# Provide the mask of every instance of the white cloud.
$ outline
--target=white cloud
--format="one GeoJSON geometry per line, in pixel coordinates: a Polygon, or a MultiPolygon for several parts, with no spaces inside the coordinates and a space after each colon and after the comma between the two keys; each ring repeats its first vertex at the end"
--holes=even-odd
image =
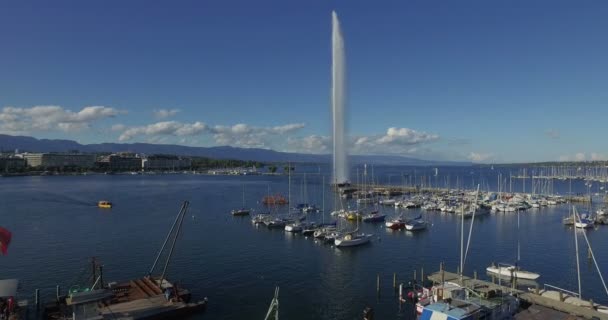
{"type": "Polygon", "coordinates": [[[604,154],[592,153],[591,152],[590,159],[590,160],[595,161],[599,161],[608,160],[608,156],[604,154]]]}
{"type": "Polygon", "coordinates": [[[280,126],[268,127],[256,127],[241,123],[230,126],[224,126],[218,125],[213,127],[209,130],[213,135],[216,144],[237,146],[241,147],[270,148],[272,143],[283,135],[289,134],[299,130],[305,127],[305,124],[301,123],[288,124],[280,126]]]}
{"type": "Polygon", "coordinates": [[[388,153],[399,154],[404,153],[408,154],[415,153],[417,150],[413,146],[434,142],[440,139],[439,135],[435,134],[430,134],[425,132],[407,128],[398,128],[392,127],[387,129],[386,134],[382,135],[362,136],[352,137],[353,142],[352,149],[355,153],[388,153]]]}
{"type": "Polygon", "coordinates": [[[475,162],[485,162],[494,159],[494,155],[490,153],[483,153],[471,152],[468,156],[467,158],[472,161],[475,162]]]}
{"type": "Polygon", "coordinates": [[[18,134],[40,131],[51,131],[56,130],[68,132],[76,131],[80,131],[90,127],[91,123],[106,118],[114,117],[125,112],[113,108],[101,106],[87,106],[77,112],[72,111],[59,106],[36,106],[28,108],[9,107],[3,108],[0,112],[0,131],[11,134],[18,134]]]}
{"type": "Polygon", "coordinates": [[[560,161],[583,161],[592,160],[594,161],[599,160],[603,160],[608,159],[608,157],[604,155],[597,153],[590,153],[589,158],[586,153],[581,152],[577,152],[579,153],[568,155],[562,155],[558,157],[559,162],[560,161]]]}
{"type": "Polygon", "coordinates": [[[191,124],[174,121],[164,121],[144,126],[128,128],[120,135],[119,140],[122,141],[127,141],[133,139],[135,136],[144,135],[150,140],[150,136],[160,136],[165,135],[182,136],[195,135],[204,132],[208,127],[207,125],[201,122],[196,122],[191,124]]]}
{"type": "Polygon", "coordinates": [[[304,153],[321,154],[327,153],[331,151],[332,146],[332,142],[330,137],[326,136],[314,135],[310,135],[310,136],[294,138],[289,136],[287,140],[287,145],[288,151],[304,153]]]}
{"type": "Polygon", "coordinates": [[[280,139],[282,135],[288,134],[296,131],[304,127],[304,124],[288,124],[280,126],[268,127],[256,127],[241,123],[230,126],[225,126],[221,125],[211,126],[201,122],[188,123],[184,123],[176,121],[164,121],[144,126],[125,128],[119,138],[120,141],[127,141],[139,136],[145,136],[148,140],[152,137],[159,136],[175,136],[180,137],[207,134],[211,135],[217,145],[228,145],[244,147],[249,147],[270,148],[274,141],[280,139]]]}
{"type": "Polygon", "coordinates": [[[160,109],[158,110],[154,110],[153,113],[155,118],[160,119],[164,119],[175,116],[176,114],[180,112],[180,110],[178,109],[160,109]]]}

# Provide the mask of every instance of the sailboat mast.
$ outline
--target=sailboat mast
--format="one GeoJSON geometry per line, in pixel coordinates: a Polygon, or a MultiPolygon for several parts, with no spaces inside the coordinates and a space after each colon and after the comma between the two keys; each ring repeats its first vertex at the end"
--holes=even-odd
{"type": "Polygon", "coordinates": [[[577,273],[578,281],[578,285],[579,299],[582,299],[581,281],[580,272],[580,267],[578,245],[577,235],[576,218],[576,210],[574,206],[572,206],[573,213],[572,215],[574,223],[574,237],[575,241],[576,257],[577,273]]]}
{"type": "Polygon", "coordinates": [[[322,176],[322,222],[324,225],[325,209],[325,178],[326,177],[322,176]]]}
{"type": "Polygon", "coordinates": [[[292,204],[291,201],[291,188],[290,190],[291,182],[291,166],[289,161],[288,164],[288,207],[288,214],[291,213],[291,210],[289,209],[292,204]]]}
{"type": "Polygon", "coordinates": [[[462,281],[463,272],[463,268],[464,262],[463,264],[464,254],[464,206],[464,200],[461,206],[461,237],[460,256],[460,275],[462,281]]]}
{"type": "Polygon", "coordinates": [[[517,267],[519,260],[520,262],[520,210],[517,210],[517,256],[516,265],[517,267]]]}

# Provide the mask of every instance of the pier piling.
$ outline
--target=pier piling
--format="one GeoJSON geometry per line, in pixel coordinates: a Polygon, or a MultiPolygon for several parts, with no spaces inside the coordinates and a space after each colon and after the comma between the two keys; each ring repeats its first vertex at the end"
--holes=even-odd
{"type": "Polygon", "coordinates": [[[59,302],[60,298],[60,287],[58,284],[56,287],[56,301],[59,302]]]}
{"type": "Polygon", "coordinates": [[[37,310],[39,309],[40,299],[40,291],[39,289],[35,289],[35,294],[34,298],[35,302],[35,306],[37,310]]]}
{"type": "Polygon", "coordinates": [[[396,289],[396,273],[394,273],[393,276],[393,289],[396,289]]]}
{"type": "Polygon", "coordinates": [[[424,281],[424,267],[421,267],[421,274],[420,279],[421,277],[421,283],[425,282],[424,281]]]}
{"type": "Polygon", "coordinates": [[[477,272],[478,271],[474,270],[474,279],[477,280],[477,272]]]}
{"type": "Polygon", "coordinates": [[[403,301],[403,283],[399,284],[399,298],[400,302],[403,301]]]}
{"type": "Polygon", "coordinates": [[[380,292],[380,275],[378,272],[377,277],[377,293],[379,296],[380,292]]]}
{"type": "Polygon", "coordinates": [[[418,271],[414,270],[414,273],[413,277],[414,281],[417,281],[417,272],[418,271]]]}

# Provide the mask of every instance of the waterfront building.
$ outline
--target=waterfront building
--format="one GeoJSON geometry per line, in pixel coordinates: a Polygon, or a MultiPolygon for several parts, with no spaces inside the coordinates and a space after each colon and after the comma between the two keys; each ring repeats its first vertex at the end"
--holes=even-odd
{"type": "Polygon", "coordinates": [[[146,157],[142,159],[142,170],[171,170],[190,169],[192,165],[192,160],[189,158],[172,155],[152,155],[146,157]]]}
{"type": "Polygon", "coordinates": [[[90,168],[94,167],[96,158],[94,154],[66,153],[27,153],[22,156],[26,160],[28,167],[55,168],[75,167],[80,168],[90,168]]]}
{"type": "Polygon", "coordinates": [[[102,169],[105,169],[113,171],[137,171],[142,169],[142,158],[136,155],[132,154],[113,154],[109,155],[103,156],[97,161],[97,166],[102,169]]]}
{"type": "Polygon", "coordinates": [[[0,156],[0,170],[1,172],[5,172],[19,170],[25,167],[26,165],[26,161],[22,158],[11,156],[0,156]]]}

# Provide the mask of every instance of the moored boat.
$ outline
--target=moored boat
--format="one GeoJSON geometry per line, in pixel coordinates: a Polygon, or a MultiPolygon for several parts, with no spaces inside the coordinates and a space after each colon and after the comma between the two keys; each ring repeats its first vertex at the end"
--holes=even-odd
{"type": "Polygon", "coordinates": [[[234,216],[245,216],[250,214],[251,210],[249,209],[242,208],[240,209],[236,209],[231,211],[231,214],[234,216]]]}
{"type": "Polygon", "coordinates": [[[112,208],[113,204],[110,201],[102,200],[100,201],[99,201],[97,205],[99,208],[103,208],[107,209],[112,208]]]}
{"type": "Polygon", "coordinates": [[[399,218],[398,219],[394,219],[385,223],[385,225],[386,227],[391,229],[396,230],[404,229],[405,227],[405,221],[399,218]]]}
{"type": "Polygon", "coordinates": [[[405,223],[405,229],[409,231],[414,231],[426,229],[427,225],[427,222],[423,220],[419,219],[415,219],[413,220],[409,220],[409,221],[405,223]]]}
{"type": "Polygon", "coordinates": [[[336,247],[349,247],[362,245],[370,242],[371,238],[374,235],[362,233],[348,233],[334,239],[334,243],[336,247]]]}
{"type": "Polygon", "coordinates": [[[522,270],[515,266],[511,265],[502,265],[502,264],[498,266],[492,265],[486,268],[486,271],[490,273],[495,274],[502,276],[511,277],[521,279],[535,280],[540,277],[540,274],[528,271],[522,270]]]}

